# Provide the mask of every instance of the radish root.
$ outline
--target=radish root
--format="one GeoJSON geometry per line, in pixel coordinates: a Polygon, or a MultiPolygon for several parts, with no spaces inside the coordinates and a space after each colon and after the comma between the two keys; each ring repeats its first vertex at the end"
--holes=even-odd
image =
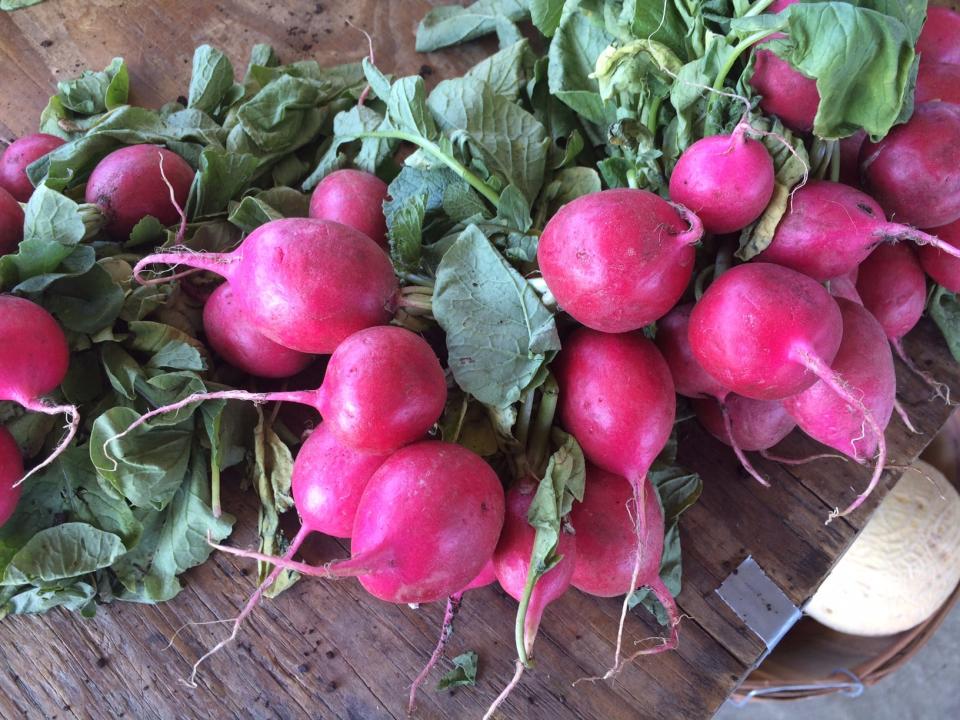
{"type": "Polygon", "coordinates": [[[447,644],[453,633],[453,627],[455,619],[461,607],[463,592],[452,595],[448,598],[439,640],[429,660],[412,684],[410,691],[407,710],[408,716],[413,714],[416,702],[416,694],[428,675],[443,655],[447,644]]]}
{"type": "Polygon", "coordinates": [[[761,484],[765,487],[770,487],[770,483],[754,468],[734,437],[732,421],[728,410],[725,404],[721,402],[720,407],[725,429],[735,454],[744,470],[761,484]]]}
{"type": "Polygon", "coordinates": [[[26,409],[50,415],[65,414],[67,421],[65,428],[66,432],[52,452],[44,461],[34,467],[15,483],[12,487],[18,487],[29,478],[50,465],[67,449],[78,431],[80,422],[80,415],[78,409],[72,405],[56,405],[48,404],[42,400],[33,399],[21,403],[26,409]]]}
{"type": "Polygon", "coordinates": [[[516,668],[514,676],[508,684],[491,705],[483,717],[483,720],[490,720],[500,705],[504,702],[521,680],[525,667],[519,659],[516,662],[516,668]]]}
{"type": "Polygon", "coordinates": [[[904,424],[911,433],[916,434],[922,434],[912,423],[908,414],[905,409],[899,401],[895,399],[894,404],[894,409],[904,424]]]}
{"type": "Polygon", "coordinates": [[[943,399],[945,404],[951,405],[950,392],[949,386],[936,380],[933,376],[919,368],[906,353],[901,338],[890,341],[897,355],[910,371],[922,379],[934,392],[934,397],[943,399]]]}

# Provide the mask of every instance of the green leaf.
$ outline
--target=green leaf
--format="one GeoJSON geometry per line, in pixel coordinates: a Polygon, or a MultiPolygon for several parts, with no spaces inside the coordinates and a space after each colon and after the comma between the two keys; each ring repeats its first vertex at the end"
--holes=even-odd
{"type": "Polygon", "coordinates": [[[89,334],[94,334],[112,326],[118,318],[125,299],[125,292],[101,265],[95,264],[89,271],[81,275],[59,279],[51,283],[43,302],[44,306],[54,315],[66,329],[89,334]]]}
{"type": "Polygon", "coordinates": [[[401,271],[414,271],[419,268],[422,248],[422,237],[423,225],[426,209],[426,194],[410,197],[405,204],[392,214],[388,232],[391,258],[395,267],[401,271]]]}
{"type": "Polygon", "coordinates": [[[129,330],[133,334],[127,346],[132,350],[152,355],[146,364],[148,368],[202,371],[206,369],[206,362],[202,353],[203,347],[201,343],[189,335],[169,325],[151,321],[129,322],[129,330]]]}
{"type": "Polygon", "coordinates": [[[213,115],[233,86],[234,80],[234,71],[229,59],[224,53],[206,44],[197,47],[193,55],[192,74],[189,90],[187,106],[213,115]]]}
{"type": "MultiPolygon", "coordinates": [[[[383,115],[366,106],[355,105],[348,110],[338,113],[334,119],[333,138],[314,170],[303,183],[302,189],[306,191],[312,190],[325,176],[347,164],[347,156],[340,151],[344,144],[351,143],[358,134],[377,130],[384,121],[383,115]]],[[[362,139],[361,149],[356,155],[354,163],[358,168],[373,173],[386,157],[394,142],[373,138],[362,139]]]]}
{"type": "Polygon", "coordinates": [[[408,76],[398,80],[391,85],[389,97],[387,99],[387,118],[396,129],[430,139],[436,138],[437,129],[433,118],[427,108],[426,93],[423,79],[419,76],[408,76]]]}
{"type": "Polygon", "coordinates": [[[581,167],[569,167],[560,171],[544,190],[544,197],[542,201],[547,201],[554,212],[564,205],[581,196],[601,191],[602,187],[600,177],[596,171],[591,168],[581,167]]]}
{"type": "Polygon", "coordinates": [[[614,40],[603,27],[602,20],[584,7],[582,2],[570,1],[565,4],[563,16],[549,49],[548,77],[550,93],[593,124],[608,125],[616,119],[614,103],[606,102],[601,98],[597,81],[592,78],[598,57],[614,40]]]}
{"type": "Polygon", "coordinates": [[[532,225],[530,204],[520,191],[513,185],[508,185],[500,195],[498,210],[496,221],[502,222],[509,227],[522,232],[527,231],[532,225]]]}
{"type": "Polygon", "coordinates": [[[0,0],[0,11],[11,11],[32,6],[44,1],[45,0],[0,0]]]}
{"type": "Polygon", "coordinates": [[[227,220],[238,227],[245,233],[249,233],[264,224],[283,217],[283,215],[255,196],[247,196],[231,211],[227,220]]]}
{"type": "Polygon", "coordinates": [[[75,582],[64,587],[32,588],[15,594],[5,603],[0,603],[0,619],[9,614],[19,615],[28,614],[42,614],[59,607],[73,611],[79,611],[90,605],[93,601],[96,591],[93,586],[85,582],[75,582]]]}
{"type": "Polygon", "coordinates": [[[525,78],[524,61],[530,53],[529,43],[524,39],[501,50],[480,62],[465,73],[464,77],[474,78],[487,83],[495,94],[502,95],[513,99],[517,98],[524,84],[525,78]]]}
{"type": "Polygon", "coordinates": [[[453,134],[466,139],[491,173],[501,176],[504,185],[514,184],[532,204],[541,190],[550,140],[542,124],[532,115],[507,97],[496,94],[491,86],[479,79],[466,77],[441,81],[430,95],[427,103],[440,129],[447,134],[453,134]]]}
{"type": "Polygon", "coordinates": [[[49,583],[68,578],[76,577],[111,565],[127,551],[118,535],[99,530],[83,522],[69,522],[37,532],[13,557],[6,568],[1,585],[12,585],[49,583]]]}
{"type": "Polygon", "coordinates": [[[199,168],[192,184],[186,207],[187,216],[193,219],[213,215],[225,211],[230,200],[247,188],[258,166],[257,158],[249,154],[229,152],[219,148],[209,147],[203,150],[200,156],[199,168]]]}
{"type": "Polygon", "coordinates": [[[126,104],[129,90],[129,81],[127,67],[121,58],[114,58],[110,65],[101,72],[85,70],[75,79],[58,82],[58,97],[62,105],[69,110],[84,115],[94,115],[126,104]]]}
{"type": "Polygon", "coordinates": [[[960,363],[960,302],[955,294],[938,285],[935,289],[928,305],[928,312],[942,333],[953,356],[960,363]]]}
{"type": "Polygon", "coordinates": [[[476,684],[476,678],[478,667],[478,657],[476,652],[470,651],[454,657],[451,661],[455,667],[442,677],[438,683],[437,690],[443,690],[459,686],[472,686],[476,684]]]}
{"type": "Polygon", "coordinates": [[[529,0],[531,19],[534,25],[547,37],[552,37],[559,25],[565,0],[529,0]]]}
{"type": "Polygon", "coordinates": [[[501,407],[514,403],[543,365],[553,357],[560,345],[553,316],[542,304],[536,292],[522,276],[510,266],[478,228],[472,224],[458,238],[442,258],[438,272],[432,308],[437,321],[446,333],[450,367],[459,386],[485,404],[501,407]]]}
{"type": "Polygon", "coordinates": [[[123,586],[123,590],[117,595],[121,600],[153,603],[166,601],[174,597],[182,588],[176,576],[206,561],[212,551],[207,541],[208,533],[216,543],[229,536],[235,519],[227,514],[215,519],[210,508],[209,481],[202,461],[198,458],[192,462],[187,478],[177,490],[165,511],[139,510],[139,516],[144,526],[144,533],[139,543],[115,563],[112,569],[123,586]]]}
{"type": "Polygon", "coordinates": [[[239,108],[236,115],[238,123],[227,143],[229,152],[256,152],[261,155],[287,153],[312,141],[320,130],[325,114],[320,102],[323,98],[315,83],[288,75],[280,75],[239,108]]]}
{"type": "Polygon", "coordinates": [[[419,24],[416,37],[416,51],[421,52],[429,52],[471,40],[496,31],[499,22],[506,20],[516,22],[525,19],[528,15],[527,3],[522,0],[478,0],[467,7],[457,6],[442,6],[431,9],[419,24]]]}
{"type": "Polygon", "coordinates": [[[155,217],[148,215],[140,220],[133,228],[127,241],[124,246],[131,249],[148,245],[152,248],[161,245],[165,239],[165,228],[155,217]]]}

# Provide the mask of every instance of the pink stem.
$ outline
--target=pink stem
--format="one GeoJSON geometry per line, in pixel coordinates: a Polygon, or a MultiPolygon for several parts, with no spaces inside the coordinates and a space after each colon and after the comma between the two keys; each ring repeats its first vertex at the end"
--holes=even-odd
{"type": "Polygon", "coordinates": [[[949,386],[936,380],[933,376],[919,368],[906,353],[902,342],[902,338],[897,338],[890,341],[897,355],[909,370],[923,380],[934,391],[934,397],[942,398],[947,405],[951,405],[950,396],[950,390],[949,386]]]}
{"type": "Polygon", "coordinates": [[[960,249],[955,247],[935,236],[910,226],[892,222],[887,222],[881,224],[873,234],[887,240],[898,241],[911,241],[919,245],[930,245],[956,258],[960,258],[960,249]]]}
{"type": "Polygon", "coordinates": [[[826,453],[816,454],[800,458],[789,458],[773,454],[766,449],[759,451],[761,456],[770,461],[781,464],[794,466],[806,464],[813,461],[825,459],[837,459],[846,462],[849,458],[842,455],[831,453],[826,453]]]}
{"type": "Polygon", "coordinates": [[[133,277],[140,285],[154,285],[166,282],[177,277],[183,277],[182,273],[169,277],[146,279],[141,276],[146,266],[155,264],[184,265],[199,270],[203,270],[219,274],[229,280],[241,256],[231,253],[204,253],[184,251],[169,251],[146,256],[137,263],[133,270],[133,277]]]}
{"type": "Polygon", "coordinates": [[[211,547],[224,553],[272,564],[280,568],[293,570],[304,575],[332,579],[352,577],[369,574],[373,571],[367,566],[377,564],[377,559],[373,553],[363,554],[350,558],[331,562],[319,567],[291,560],[284,557],[276,557],[253,551],[243,550],[214,543],[208,539],[208,543],[211,547]]]}
{"type": "Polygon", "coordinates": [[[501,704],[507,699],[514,689],[519,683],[522,677],[524,670],[524,664],[518,659],[516,662],[516,668],[514,676],[504,689],[491,705],[483,717],[483,720],[490,720],[501,704]]]}
{"type": "Polygon", "coordinates": [[[315,392],[309,391],[276,392],[268,393],[253,393],[241,390],[231,390],[192,394],[174,403],[159,407],[144,414],[120,433],[111,437],[104,441],[102,448],[104,456],[114,463],[113,471],[117,466],[116,461],[110,454],[108,446],[112,443],[118,441],[139,427],[156,417],[164,414],[181,410],[194,403],[212,400],[243,400],[261,404],[268,402],[279,402],[283,401],[296,402],[315,407],[315,392]]]}
{"type": "Polygon", "coordinates": [[[704,233],[704,229],[700,218],[694,213],[684,206],[677,203],[670,203],[680,216],[681,219],[689,225],[688,229],[676,235],[676,238],[680,241],[681,245],[693,245],[699,242],[702,238],[704,233]]]}
{"type": "Polygon", "coordinates": [[[887,448],[884,433],[878,425],[872,414],[866,407],[862,401],[853,394],[839,376],[821,359],[812,353],[801,349],[796,355],[798,360],[847,403],[862,414],[865,422],[876,436],[878,444],[878,453],[874,471],[867,487],[846,509],[841,512],[837,508],[828,516],[827,523],[838,517],[847,516],[859,507],[867,498],[878,484],[884,470],[887,454],[887,448]]]}
{"type": "Polygon", "coordinates": [[[42,462],[33,468],[15,483],[13,487],[19,486],[30,477],[53,463],[68,447],[74,438],[79,428],[80,416],[78,409],[72,405],[55,405],[49,404],[39,399],[29,399],[19,403],[29,410],[51,415],[66,414],[67,420],[66,433],[61,439],[51,454],[42,462]]]}
{"type": "Polygon", "coordinates": [[[439,640],[429,660],[412,684],[410,691],[407,710],[408,715],[412,715],[416,704],[416,694],[430,672],[444,654],[446,645],[453,633],[453,625],[462,603],[463,592],[453,594],[448,598],[439,640]]]}
{"type": "Polygon", "coordinates": [[[899,401],[895,399],[893,407],[903,423],[912,434],[921,434],[912,423],[908,414],[899,401]]]}
{"type": "Polygon", "coordinates": [[[754,468],[734,437],[732,421],[730,417],[728,409],[724,403],[720,403],[722,417],[724,422],[724,426],[734,453],[744,469],[763,486],[770,487],[770,483],[754,468]]]}
{"type": "MultiPolygon", "coordinates": [[[[197,687],[196,678],[200,665],[206,660],[221,650],[236,638],[243,622],[252,612],[259,602],[263,594],[277,579],[284,569],[282,566],[276,565],[268,576],[258,587],[251,596],[245,606],[234,620],[231,634],[199,658],[193,666],[191,674],[186,683],[191,687],[197,687]]],[[[291,560],[311,531],[307,526],[302,526],[292,541],[287,551],[283,556],[283,560],[291,560]]]]}

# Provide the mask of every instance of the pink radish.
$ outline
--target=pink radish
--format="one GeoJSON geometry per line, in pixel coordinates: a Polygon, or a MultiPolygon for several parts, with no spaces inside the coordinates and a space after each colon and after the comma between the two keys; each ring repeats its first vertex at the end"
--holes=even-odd
{"type": "Polygon", "coordinates": [[[706,232],[721,234],[740,230],[756,220],[763,212],[772,197],[775,181],[773,160],[762,143],[749,137],[750,125],[741,121],[731,135],[719,135],[702,138],[694,143],[682,153],[670,178],[669,187],[670,198],[694,212],[700,219],[706,232]]]}
{"type": "Polygon", "coordinates": [[[867,137],[865,130],[859,130],[851,136],[839,140],[840,166],[840,174],[839,179],[841,183],[856,188],[860,188],[860,176],[859,159],[861,148],[867,137]]]}
{"type": "Polygon", "coordinates": [[[960,64],[960,14],[946,7],[932,6],[927,9],[927,17],[919,37],[916,48],[921,57],[921,64],[934,62],[960,64]]]}
{"type": "Polygon", "coordinates": [[[655,489],[646,481],[642,487],[643,513],[638,522],[631,484],[623,478],[588,464],[583,502],[574,504],[571,514],[571,522],[576,533],[577,553],[571,584],[582,592],[599,597],[611,597],[623,594],[625,588],[637,589],[647,586],[668,613],[670,636],[655,647],[639,650],[621,661],[618,647],[614,668],[608,673],[611,677],[624,665],[641,655],[658,653],[676,648],[679,642],[678,629],[680,618],[674,598],[659,576],[665,533],[663,513],[655,489]],[[637,526],[641,532],[638,557],[637,526]]]}
{"type": "Polygon", "coordinates": [[[297,374],[307,367],[314,359],[311,355],[287,348],[271,340],[250,325],[235,297],[231,283],[222,283],[208,298],[203,310],[203,321],[206,338],[211,348],[232,366],[252,375],[267,378],[284,378],[297,374]]]}
{"type": "MultiPolygon", "coordinates": [[[[820,104],[820,96],[815,80],[804,75],[771,51],[762,49],[762,42],[755,51],[753,74],[749,83],[761,97],[760,106],[766,114],[778,116],[785,126],[797,132],[807,132],[813,129],[814,120],[820,104]]],[[[783,36],[777,33],[771,39],[783,36]]]]}
{"type": "MultiPolygon", "coordinates": [[[[841,399],[832,387],[820,381],[799,394],[784,399],[783,404],[806,434],[859,462],[864,462],[875,454],[883,443],[882,433],[891,417],[895,400],[896,381],[892,356],[884,330],[870,312],[856,303],[841,299],[838,303],[843,319],[843,342],[829,369],[842,378],[848,391],[855,395],[856,403],[841,399]]],[[[865,500],[872,488],[868,488],[843,514],[847,514],[865,500]]]]}
{"type": "Polygon", "coordinates": [[[746,451],[764,451],[773,447],[786,437],[796,426],[796,422],[789,414],[781,400],[756,400],[730,393],[725,400],[725,408],[730,417],[729,427],[723,416],[721,405],[713,399],[697,399],[692,404],[698,420],[705,429],[722,442],[732,447],[736,446],[746,451]]]}
{"type": "Polygon", "coordinates": [[[648,191],[633,189],[613,189],[582,196],[563,206],[548,222],[540,238],[537,255],[543,278],[561,308],[583,325],[605,332],[622,332],[639,329],[662,317],[676,303],[689,283],[695,259],[694,246],[702,236],[702,227],[698,218],[687,210],[670,204],[648,191]]]}
{"type": "Polygon", "coordinates": [[[172,225],[181,219],[180,208],[185,206],[195,172],[186,161],[174,152],[155,145],[130,145],[114,151],[102,159],[93,170],[86,185],[85,200],[99,208],[105,219],[104,230],[116,240],[126,240],[135,225],[146,216],[153,216],[164,226],[172,225]]]}
{"type": "Polygon", "coordinates": [[[13,401],[30,410],[51,415],[66,414],[68,421],[67,432],[48,458],[32,469],[18,481],[18,485],[35,473],[51,464],[67,448],[77,432],[80,418],[77,408],[72,405],[55,405],[40,398],[57,388],[66,376],[69,363],[69,348],[62,329],[47,311],[30,301],[9,295],[0,295],[0,401],[13,401]]]}
{"type": "Polygon", "coordinates": [[[896,126],[878,143],[866,142],[861,151],[861,170],[865,190],[872,195],[894,220],[924,228],[934,228],[960,220],[960,106],[942,102],[929,102],[918,106],[908,123],[896,126]]]}
{"type": "Polygon", "coordinates": [[[438,642],[430,658],[411,686],[408,702],[408,715],[412,715],[415,707],[417,692],[431,671],[443,655],[447,644],[453,633],[454,622],[462,606],[463,596],[467,591],[492,585],[497,580],[492,557],[477,577],[462,590],[448,597],[440,635],[438,642]]]}
{"type": "Polygon", "coordinates": [[[936,237],[908,226],[886,221],[880,206],[865,193],[848,186],[828,181],[811,181],[794,192],[791,207],[777,225],[771,244],[757,256],[757,260],[791,268],[817,280],[825,281],[850,273],[882,242],[904,240],[935,246],[960,256],[959,251],[936,237]]]}
{"type": "Polygon", "coordinates": [[[304,353],[325,354],[333,352],[345,338],[359,330],[389,322],[397,296],[397,283],[390,260],[378,245],[360,232],[337,223],[313,219],[291,218],[272,221],[254,230],[236,250],[223,254],[200,254],[185,252],[166,252],[148,256],[137,264],[133,273],[139,282],[144,268],[152,264],[184,265],[220,274],[231,283],[235,299],[251,326],[278,344],[304,353]]]}
{"type": "Polygon", "coordinates": [[[327,175],[316,187],[311,195],[309,217],[337,222],[360,231],[383,247],[387,247],[387,234],[386,220],[383,210],[383,203],[387,198],[388,185],[375,175],[354,169],[342,169],[327,175]]]}
{"type": "Polygon", "coordinates": [[[52,135],[40,133],[23,136],[10,144],[0,156],[0,189],[5,190],[19,202],[27,202],[32,194],[34,187],[29,178],[26,171],[28,166],[32,163],[65,143],[63,139],[52,135]]]}
{"type": "MultiPolygon", "coordinates": [[[[857,289],[859,267],[848,273],[832,279],[828,282],[828,289],[831,295],[837,298],[843,298],[861,305],[864,304],[857,289]]],[[[881,245],[877,250],[886,247],[903,247],[909,251],[910,247],[899,245],[891,245],[881,245]]]]}
{"type": "Polygon", "coordinates": [[[18,202],[4,189],[0,186],[0,256],[16,252],[23,237],[24,213],[18,202]]]}
{"type": "Polygon", "coordinates": [[[250,400],[258,403],[279,401],[300,403],[315,408],[324,419],[324,426],[345,445],[372,453],[388,453],[423,437],[439,418],[446,404],[447,390],[444,373],[430,345],[422,338],[409,330],[392,326],[380,326],[357,332],[342,343],[330,358],[321,387],[314,391],[288,391],[261,393],[233,390],[194,394],[178,402],[146,413],[120,434],[107,440],[103,449],[108,455],[109,445],[158,415],[179,410],[204,400],[250,400]]]}
{"type": "Polygon", "coordinates": [[[0,425],[0,529],[13,514],[19,501],[21,493],[18,483],[24,472],[23,463],[19,448],[8,430],[0,425]]]}
{"type": "Polygon", "coordinates": [[[227,553],[275,564],[274,571],[256,591],[234,623],[233,633],[196,662],[191,679],[193,683],[199,665],[235,637],[241,624],[282,569],[291,569],[306,575],[330,578],[357,577],[364,588],[376,598],[395,603],[423,603],[441,600],[467,586],[492,558],[504,521],[504,493],[497,475],[480,457],[460,445],[425,440],[408,446],[392,454],[370,479],[360,501],[353,526],[351,558],[316,567],[290,559],[311,530],[304,524],[283,558],[217,545],[212,546],[227,553]]]}
{"type": "MultiPolygon", "coordinates": [[[[919,258],[922,268],[934,281],[948,290],[955,293],[960,292],[960,258],[952,254],[945,253],[941,248],[930,246],[924,246],[919,249],[919,258]]],[[[946,243],[960,251],[960,220],[946,225],[935,229],[936,234],[946,243]]]]}
{"type": "MultiPolygon", "coordinates": [[[[927,383],[937,395],[949,401],[949,387],[938,381],[915,365],[905,351],[902,340],[918,323],[924,311],[926,303],[926,278],[916,254],[910,246],[894,245],[882,245],[875,250],[861,266],[857,287],[863,300],[863,304],[873,315],[881,325],[894,350],[908,368],[927,383]]],[[[960,264],[960,260],[940,254],[944,261],[960,264]]],[[[921,259],[928,248],[920,247],[921,259]]],[[[940,253],[936,249],[930,248],[931,253],[940,253]]]]}
{"type": "MultiPolygon", "coordinates": [[[[531,483],[521,482],[508,492],[506,500],[506,514],[502,533],[493,556],[493,562],[497,580],[506,593],[519,602],[516,644],[526,657],[531,656],[543,613],[547,605],[562,596],[569,588],[576,561],[576,536],[561,529],[556,552],[560,559],[558,563],[539,578],[531,588],[534,577],[530,566],[536,531],[529,523],[527,515],[537,487],[531,483]]],[[[525,667],[523,659],[518,659],[514,676],[484,715],[485,720],[491,717],[520,681],[525,667]]]]}
{"type": "Polygon", "coordinates": [[[784,267],[763,263],[747,263],[727,271],[710,286],[691,314],[689,333],[693,354],[704,368],[734,392],[756,399],[783,399],[804,391],[818,380],[861,414],[868,432],[878,439],[878,459],[868,487],[841,515],[845,515],[857,508],[880,480],[886,458],[886,444],[879,421],[854,393],[842,375],[830,366],[838,352],[844,332],[842,315],[837,303],[821,285],[806,276],[784,267]]]}
{"type": "Polygon", "coordinates": [[[938,100],[956,105],[960,103],[960,65],[948,63],[920,62],[915,97],[915,102],[919,104],[938,100]]]}
{"type": "Polygon", "coordinates": [[[341,538],[350,538],[360,499],[369,480],[389,457],[389,453],[373,453],[356,450],[342,443],[323,423],[312,432],[298,452],[292,473],[292,495],[302,523],[312,531],[341,538]]]}

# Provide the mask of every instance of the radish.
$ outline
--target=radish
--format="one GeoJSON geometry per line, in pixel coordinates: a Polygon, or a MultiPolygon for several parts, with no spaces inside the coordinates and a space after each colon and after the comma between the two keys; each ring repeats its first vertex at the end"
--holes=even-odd
{"type": "Polygon", "coordinates": [[[34,187],[29,178],[26,171],[28,166],[32,163],[65,143],[64,139],[44,133],[37,133],[22,137],[10,144],[0,156],[0,189],[5,190],[19,202],[27,202],[32,194],[34,187]]]}
{"type": "Polygon", "coordinates": [[[328,175],[315,187],[310,200],[309,217],[334,221],[358,230],[376,242],[382,247],[387,248],[387,234],[386,220],[383,210],[383,203],[388,197],[388,185],[373,174],[353,169],[341,169],[328,175]]]}
{"type": "Polygon", "coordinates": [[[689,335],[694,356],[709,373],[734,392],[755,399],[783,399],[808,389],[818,380],[858,412],[868,429],[878,440],[878,460],[867,490],[842,515],[848,514],[860,504],[878,482],[886,459],[886,445],[880,425],[872,413],[850,389],[842,374],[830,367],[839,350],[844,332],[842,315],[837,303],[822,286],[810,278],[787,268],[766,263],[748,263],[731,269],[713,282],[691,313],[689,335]]]}
{"type": "MultiPolygon", "coordinates": [[[[894,350],[908,368],[930,386],[936,394],[949,402],[949,387],[938,381],[915,365],[906,353],[902,341],[903,337],[913,329],[920,320],[926,305],[926,279],[921,264],[911,247],[898,245],[882,245],[875,250],[861,266],[857,287],[863,300],[863,304],[873,315],[881,325],[894,350]]],[[[933,248],[928,249],[931,253],[940,255],[944,264],[960,263],[959,261],[933,248]]],[[[921,259],[928,248],[920,247],[921,259]]]]}
{"type": "Polygon", "coordinates": [[[411,686],[408,702],[408,715],[412,715],[416,704],[416,693],[425,680],[429,673],[443,655],[448,642],[453,633],[453,627],[455,619],[461,608],[464,593],[470,590],[488,586],[496,581],[495,569],[491,558],[477,577],[462,590],[448,597],[439,640],[429,660],[411,686]]]}
{"type": "Polygon", "coordinates": [[[93,170],[86,185],[85,200],[99,208],[104,217],[104,230],[116,241],[126,240],[135,225],[146,216],[152,216],[165,226],[173,225],[181,219],[180,209],[185,206],[195,173],[188,163],[176,153],[155,145],[131,145],[115,150],[102,159],[93,170]]]}
{"type": "Polygon", "coordinates": [[[842,184],[823,180],[812,181],[795,191],[790,208],[777,225],[772,242],[756,259],[762,262],[785,266],[823,282],[850,273],[882,242],[904,240],[935,246],[960,256],[960,251],[932,235],[908,226],[886,221],[881,208],[871,197],[860,191],[842,184]]]}
{"type": "Polygon", "coordinates": [[[13,437],[5,427],[0,426],[0,529],[15,512],[21,493],[18,482],[23,475],[24,471],[23,463],[20,451],[13,437]]]}
{"type": "MultiPolygon", "coordinates": [[[[857,283],[859,267],[846,274],[829,280],[827,287],[831,295],[836,298],[843,298],[861,305],[865,304],[859,294],[857,287],[857,283]]],[[[909,247],[896,245],[881,245],[877,250],[887,247],[903,247],[909,251],[909,247]]]]}
{"type": "Polygon", "coordinates": [[[234,623],[232,634],[197,661],[189,682],[193,684],[200,664],[236,637],[241,623],[252,611],[263,592],[285,568],[307,575],[328,578],[357,577],[366,590],[379,599],[396,603],[422,603],[440,600],[467,586],[491,559],[504,521],[504,493],[497,475],[480,457],[460,445],[435,441],[422,441],[406,447],[391,455],[370,479],[362,495],[352,529],[352,557],[317,567],[291,560],[311,529],[305,523],[282,558],[210,543],[225,553],[273,564],[275,569],[250,599],[234,623]]]}
{"type": "MultiPolygon", "coordinates": [[[[562,596],[570,586],[576,560],[576,535],[561,529],[556,551],[559,561],[530,586],[535,577],[530,566],[536,531],[528,521],[528,512],[537,487],[531,483],[521,482],[509,491],[506,498],[506,513],[502,533],[493,556],[493,562],[497,580],[505,592],[520,603],[516,631],[518,648],[523,648],[527,657],[531,656],[543,613],[547,605],[562,596]]],[[[518,659],[514,676],[484,715],[484,720],[491,717],[520,681],[525,667],[523,660],[518,659]]]]}
{"type": "Polygon", "coordinates": [[[67,432],[49,457],[31,470],[18,481],[17,486],[35,473],[51,464],[69,445],[79,428],[80,416],[74,405],[55,405],[40,398],[56,389],[65,378],[69,363],[69,348],[63,331],[51,315],[43,308],[27,300],[9,295],[0,295],[0,401],[13,401],[32,411],[53,415],[64,413],[68,420],[67,432]]]}
{"type": "MultiPolygon", "coordinates": [[[[813,129],[814,120],[820,104],[820,96],[815,80],[804,75],[787,62],[768,50],[762,49],[761,42],[755,52],[753,73],[749,83],[761,97],[760,106],[765,113],[777,116],[787,128],[797,132],[808,132],[813,129]]],[[[769,39],[775,39],[784,35],[777,33],[769,39]]]]}
{"type": "Polygon", "coordinates": [[[292,493],[302,524],[309,527],[309,532],[317,532],[341,538],[350,538],[360,499],[369,480],[388,458],[390,453],[373,453],[354,449],[342,443],[323,423],[311,433],[298,452],[292,475],[292,493]]]}
{"type": "Polygon", "coordinates": [[[695,260],[694,246],[702,236],[702,226],[696,215],[681,207],[669,204],[651,192],[635,189],[612,189],[582,196],[565,205],[549,220],[540,238],[537,256],[544,280],[561,308],[583,325],[605,332],[623,332],[642,328],[666,314],[682,295],[690,280],[695,260]]]}
{"type": "Polygon", "coordinates": [[[755,400],[731,393],[725,399],[723,408],[715,399],[696,399],[692,404],[698,420],[709,433],[727,445],[747,451],[764,451],[773,447],[786,437],[796,426],[796,422],[787,411],[782,401],[776,400],[755,400]],[[723,416],[724,408],[729,416],[729,424],[723,416]]]}
{"type": "Polygon", "coordinates": [[[447,395],[446,381],[443,370],[430,345],[422,338],[409,330],[392,326],[379,326],[355,333],[342,343],[329,359],[323,383],[318,390],[255,393],[239,390],[218,391],[191,395],[173,404],[155,409],[143,415],[123,432],[104,441],[104,451],[109,458],[108,446],[153,418],[205,400],[249,400],[257,403],[282,401],[299,403],[315,408],[324,419],[324,426],[344,444],[355,449],[375,453],[388,453],[423,437],[438,420],[445,406],[447,395]]]}
{"type": "Polygon", "coordinates": [[[0,187],[0,256],[16,252],[23,237],[24,213],[19,203],[4,189],[0,187]]]}
{"type": "Polygon", "coordinates": [[[659,576],[664,543],[664,517],[656,491],[647,481],[643,482],[643,514],[635,523],[636,511],[631,484],[624,478],[587,464],[584,501],[574,504],[571,516],[577,543],[576,559],[571,580],[572,585],[583,592],[600,597],[612,597],[622,594],[625,588],[649,587],[669,616],[670,637],[656,647],[641,649],[621,662],[619,646],[611,676],[623,665],[641,655],[658,653],[676,648],[679,640],[677,628],[681,619],[674,598],[659,576]],[[640,553],[637,557],[637,525],[641,528],[640,553]]]}
{"type": "Polygon", "coordinates": [[[313,361],[313,356],[282,346],[263,335],[249,323],[234,295],[231,283],[223,283],[211,294],[203,308],[203,322],[206,338],[211,348],[231,365],[251,375],[267,378],[285,378],[299,373],[313,361]]]}
{"type": "Polygon", "coordinates": [[[141,274],[146,266],[161,263],[199,268],[222,275],[232,284],[235,299],[250,325],[275,342],[303,353],[322,354],[332,353],[344,339],[359,330],[389,322],[396,302],[397,283],[390,260],[377,244],[361,233],[338,223],[314,219],[291,218],[271,221],[254,230],[234,252],[220,254],[202,254],[172,251],[147,256],[134,267],[134,276],[142,283],[141,274]]]}
{"type": "MultiPolygon", "coordinates": [[[[883,432],[890,420],[895,400],[896,381],[892,356],[884,330],[870,312],[855,303],[840,298],[838,302],[843,320],[843,341],[829,368],[835,375],[843,378],[846,391],[856,402],[840,397],[830,383],[818,382],[802,392],[783,400],[783,404],[805,433],[860,463],[864,462],[878,451],[885,455],[883,432]]],[[[846,515],[858,507],[873,489],[874,482],[841,514],[846,515]]]]}
{"type": "Polygon", "coordinates": [[[934,62],[960,64],[960,15],[946,7],[932,6],[927,9],[927,17],[917,41],[916,50],[921,56],[921,64],[934,62]]]}
{"type": "Polygon", "coordinates": [[[896,126],[878,143],[864,142],[860,158],[864,187],[879,203],[890,216],[898,221],[924,228],[934,228],[960,220],[960,106],[942,102],[929,102],[918,106],[908,123],[896,126]]]}
{"type": "MultiPolygon", "coordinates": [[[[955,293],[960,292],[960,259],[955,255],[945,253],[941,247],[925,246],[919,249],[919,258],[922,268],[934,281],[948,290],[955,293]]],[[[935,231],[942,240],[954,248],[960,250],[960,220],[938,228],[935,231]]]]}
{"type": "Polygon", "coordinates": [[[856,188],[860,188],[860,178],[859,157],[862,146],[868,136],[864,130],[859,130],[851,136],[839,140],[840,166],[839,182],[856,188]]]}
{"type": "Polygon", "coordinates": [[[763,144],[747,136],[751,126],[745,121],[737,125],[732,134],[706,137],[695,142],[682,153],[670,178],[669,187],[670,198],[694,212],[700,219],[706,232],[721,234],[740,230],[756,220],[763,212],[772,197],[775,181],[773,160],[763,144]]]}
{"type": "Polygon", "coordinates": [[[955,105],[960,103],[960,65],[947,63],[927,63],[921,62],[918,73],[915,100],[917,104],[939,100],[955,105]]]}

